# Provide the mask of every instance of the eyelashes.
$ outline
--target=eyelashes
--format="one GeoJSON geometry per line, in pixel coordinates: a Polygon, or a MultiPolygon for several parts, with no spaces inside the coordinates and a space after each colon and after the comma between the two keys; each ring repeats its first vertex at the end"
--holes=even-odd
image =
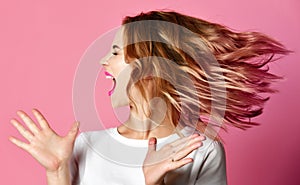
{"type": "Polygon", "coordinates": [[[112,55],[117,55],[121,53],[122,51],[118,46],[115,46],[114,48],[113,46],[112,55]]]}

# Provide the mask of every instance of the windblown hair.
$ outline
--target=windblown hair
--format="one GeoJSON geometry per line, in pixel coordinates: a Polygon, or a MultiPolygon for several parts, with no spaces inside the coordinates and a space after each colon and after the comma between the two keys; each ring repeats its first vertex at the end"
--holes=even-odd
{"type": "MultiPolygon", "coordinates": [[[[244,130],[258,124],[250,119],[261,114],[265,103],[270,97],[262,97],[260,93],[273,93],[277,91],[271,88],[271,83],[282,78],[269,72],[267,64],[280,58],[273,56],[289,54],[289,51],[282,44],[266,35],[258,32],[235,32],[225,26],[175,12],[157,11],[146,12],[133,17],[126,16],[123,21],[124,31],[124,48],[125,60],[133,66],[130,85],[135,84],[143,97],[148,102],[154,97],[161,97],[167,103],[167,115],[174,125],[189,125],[206,134],[213,139],[217,140],[221,139],[217,133],[216,127],[227,130],[226,124],[244,130]],[[189,34],[175,27],[169,28],[159,22],[143,24],[142,22],[149,20],[164,21],[184,27],[195,34],[189,34]],[[225,93],[225,106],[219,103],[222,97],[216,94],[217,100],[212,96],[211,91],[225,93]],[[218,78],[217,74],[222,74],[225,83],[218,83],[210,80],[214,75],[218,78]],[[216,121],[223,124],[210,124],[208,119],[202,119],[211,115],[213,109],[217,110],[212,115],[216,121]],[[150,81],[156,85],[149,90],[149,79],[140,80],[150,74],[153,76],[150,81]],[[212,54],[218,65],[213,64],[207,55],[212,54]],[[186,84],[187,78],[192,80],[194,89],[186,84]],[[201,62],[201,67],[196,61],[201,62]],[[205,71],[205,66],[210,72],[205,71]],[[172,67],[172,63],[178,67],[172,67]],[[156,42],[162,40],[165,42],[156,42]]],[[[130,94],[129,88],[127,88],[130,100],[134,99],[130,94]]]]}

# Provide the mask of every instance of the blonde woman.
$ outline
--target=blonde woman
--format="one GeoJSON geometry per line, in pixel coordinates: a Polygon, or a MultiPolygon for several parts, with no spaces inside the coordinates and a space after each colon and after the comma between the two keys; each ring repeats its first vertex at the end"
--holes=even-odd
{"type": "Polygon", "coordinates": [[[33,113],[38,122],[39,126],[23,111],[18,111],[19,116],[27,126],[29,130],[25,129],[16,119],[12,119],[12,123],[29,143],[25,143],[13,137],[9,139],[19,147],[30,153],[46,170],[49,185],[92,184],[145,184],[149,185],[160,184],[173,184],[226,185],[226,160],[221,138],[218,134],[219,129],[226,129],[226,125],[244,129],[259,124],[251,121],[252,118],[261,114],[265,103],[269,98],[260,97],[260,93],[274,93],[270,83],[281,78],[268,72],[267,63],[277,60],[273,56],[277,54],[283,55],[289,53],[280,43],[262,33],[254,32],[234,32],[224,26],[175,12],[157,11],[152,11],[132,17],[125,17],[121,29],[112,45],[111,52],[101,60],[106,75],[114,81],[114,88],[109,92],[114,107],[130,105],[130,114],[128,120],[118,127],[106,129],[101,131],[83,132],[76,138],[79,126],[76,121],[67,136],[63,137],[59,136],[52,130],[44,117],[38,110],[34,109],[33,113]]]}

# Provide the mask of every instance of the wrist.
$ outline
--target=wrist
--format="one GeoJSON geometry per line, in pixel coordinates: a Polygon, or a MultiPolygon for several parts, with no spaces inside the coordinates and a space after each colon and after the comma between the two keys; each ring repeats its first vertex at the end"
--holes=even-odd
{"type": "Polygon", "coordinates": [[[67,163],[63,163],[61,164],[55,168],[53,169],[46,169],[46,173],[50,175],[57,175],[64,172],[69,169],[69,165],[67,163]]]}
{"type": "Polygon", "coordinates": [[[69,185],[70,183],[70,175],[69,166],[66,164],[60,166],[55,170],[46,170],[46,174],[48,183],[48,185],[69,185]]]}

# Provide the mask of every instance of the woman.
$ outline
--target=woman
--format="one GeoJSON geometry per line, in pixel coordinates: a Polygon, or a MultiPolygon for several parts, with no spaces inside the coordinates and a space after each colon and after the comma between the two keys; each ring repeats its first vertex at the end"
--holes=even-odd
{"type": "Polygon", "coordinates": [[[22,111],[17,112],[30,130],[26,130],[15,118],[11,122],[28,141],[29,145],[11,137],[12,142],[28,152],[46,168],[48,184],[151,184],[227,184],[225,154],[218,132],[219,128],[226,129],[226,125],[245,129],[257,124],[250,118],[260,115],[268,98],[261,97],[258,93],[271,93],[275,91],[270,88],[270,83],[280,78],[268,72],[267,63],[277,60],[272,57],[276,54],[285,54],[289,52],[279,43],[266,35],[256,32],[245,32],[237,33],[230,30],[224,26],[174,12],[154,11],[146,13],[142,13],[134,17],[126,17],[123,21],[123,25],[112,46],[112,52],[101,61],[108,78],[112,78],[116,87],[108,94],[112,96],[112,103],[114,107],[130,105],[130,115],[128,120],[118,127],[100,131],[82,133],[75,139],[78,129],[78,123],[74,124],[67,136],[63,137],[56,135],[38,109],[32,110],[39,123],[40,128],[22,111]]]}

